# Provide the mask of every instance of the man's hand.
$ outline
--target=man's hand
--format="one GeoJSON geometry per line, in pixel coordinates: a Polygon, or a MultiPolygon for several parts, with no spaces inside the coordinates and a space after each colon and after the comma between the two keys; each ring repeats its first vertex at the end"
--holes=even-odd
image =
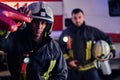
{"type": "Polygon", "coordinates": [[[109,59],[112,59],[113,57],[113,53],[111,52],[110,51],[109,59]]]}
{"type": "MultiPolygon", "coordinates": [[[[31,10],[28,9],[30,8],[24,7],[20,7],[20,9],[19,7],[17,11],[23,14],[24,14],[29,17],[31,14],[31,10]]],[[[24,30],[22,29],[26,28],[27,24],[26,26],[26,22],[18,22],[21,24],[18,26],[22,26],[18,28],[21,30],[24,30]]]]}
{"type": "Polygon", "coordinates": [[[19,12],[28,16],[30,16],[31,12],[29,9],[30,8],[24,7],[20,7],[18,10],[19,12]]]}
{"type": "Polygon", "coordinates": [[[79,61],[75,60],[73,60],[69,62],[69,64],[70,66],[75,68],[76,66],[77,68],[77,64],[75,64],[79,61]]]}

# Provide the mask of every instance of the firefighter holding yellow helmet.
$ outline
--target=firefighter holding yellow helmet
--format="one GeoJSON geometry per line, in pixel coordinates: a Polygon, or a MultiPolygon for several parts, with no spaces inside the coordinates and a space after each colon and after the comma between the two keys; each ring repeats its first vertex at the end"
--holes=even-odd
{"type": "Polygon", "coordinates": [[[112,40],[111,41],[110,37],[100,30],[94,27],[87,25],[86,25],[85,21],[85,17],[84,13],[81,9],[77,8],[74,8],[71,14],[72,15],[71,19],[71,23],[69,23],[69,25],[62,33],[59,39],[59,43],[61,47],[64,54],[65,59],[66,59],[69,71],[67,72],[69,72],[68,76],[68,80],[98,80],[100,79],[98,75],[97,70],[95,67],[94,62],[95,58],[92,53],[92,50],[93,46],[97,41],[102,40],[106,41],[110,46],[110,58],[115,57],[115,49],[112,40]]]}

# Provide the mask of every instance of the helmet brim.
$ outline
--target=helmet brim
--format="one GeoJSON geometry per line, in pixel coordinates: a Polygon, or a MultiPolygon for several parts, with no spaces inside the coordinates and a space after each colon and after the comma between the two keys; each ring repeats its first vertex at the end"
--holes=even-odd
{"type": "Polygon", "coordinates": [[[50,22],[53,23],[53,20],[48,18],[42,17],[40,17],[32,15],[31,17],[37,19],[42,19],[50,22]]]}

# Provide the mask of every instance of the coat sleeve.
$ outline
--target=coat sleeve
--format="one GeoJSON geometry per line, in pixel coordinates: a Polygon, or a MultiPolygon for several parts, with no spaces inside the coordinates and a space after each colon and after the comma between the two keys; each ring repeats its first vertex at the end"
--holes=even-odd
{"type": "Polygon", "coordinates": [[[1,36],[0,37],[0,50],[6,52],[7,53],[12,51],[13,49],[14,40],[13,42],[13,35],[12,37],[11,33],[7,39],[1,36]]]}
{"type": "Polygon", "coordinates": [[[61,49],[63,53],[64,57],[67,62],[67,66],[68,65],[70,64],[68,63],[74,59],[69,55],[69,50],[68,52],[66,41],[65,43],[63,39],[65,39],[63,38],[70,35],[66,32],[68,31],[63,31],[59,38],[59,41],[58,41],[61,49]]]}
{"type": "Polygon", "coordinates": [[[107,34],[100,30],[96,29],[95,36],[96,36],[98,40],[102,40],[101,39],[106,41],[110,46],[110,50],[113,54],[114,58],[115,57],[116,49],[114,44],[112,40],[107,34]]]}
{"type": "Polygon", "coordinates": [[[63,54],[58,44],[57,48],[58,52],[57,50],[56,59],[56,63],[54,68],[51,73],[52,73],[52,80],[67,80],[67,76],[68,72],[66,62],[63,56],[63,54]]]}

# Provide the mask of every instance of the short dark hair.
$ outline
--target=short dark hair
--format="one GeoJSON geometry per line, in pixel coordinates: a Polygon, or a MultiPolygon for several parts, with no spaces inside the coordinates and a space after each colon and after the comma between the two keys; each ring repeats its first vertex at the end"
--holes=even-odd
{"type": "Polygon", "coordinates": [[[71,14],[76,14],[80,12],[84,15],[84,14],[83,10],[79,8],[74,8],[76,9],[73,9],[71,14]]]}

